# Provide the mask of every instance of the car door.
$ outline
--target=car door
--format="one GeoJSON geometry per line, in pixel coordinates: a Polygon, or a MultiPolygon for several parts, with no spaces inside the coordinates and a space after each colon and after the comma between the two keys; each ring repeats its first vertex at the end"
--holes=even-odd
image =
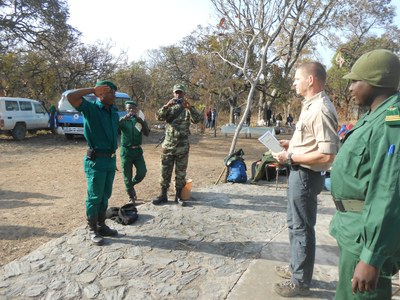
{"type": "Polygon", "coordinates": [[[33,103],[34,107],[34,111],[35,117],[34,115],[35,123],[36,128],[47,128],[48,126],[49,119],[49,115],[44,107],[39,103],[35,102],[33,103]]]}

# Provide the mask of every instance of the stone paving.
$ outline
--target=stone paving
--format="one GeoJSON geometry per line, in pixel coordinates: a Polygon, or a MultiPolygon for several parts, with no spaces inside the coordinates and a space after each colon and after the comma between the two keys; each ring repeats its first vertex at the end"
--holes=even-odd
{"type": "MultiPolygon", "coordinates": [[[[272,269],[275,263],[286,264],[288,259],[288,240],[285,222],[286,202],[284,187],[276,190],[274,183],[260,185],[238,184],[224,184],[196,190],[192,194],[192,199],[187,207],[181,207],[171,203],[161,206],[155,206],[149,203],[139,206],[139,220],[134,224],[127,227],[107,220],[108,224],[119,231],[119,237],[106,239],[105,245],[101,247],[92,245],[88,239],[86,228],[82,226],[69,234],[46,243],[28,255],[6,265],[0,269],[0,299],[282,299],[271,291],[272,282],[277,280],[272,269]]],[[[328,195],[321,195],[318,220],[323,236],[318,243],[316,267],[312,299],[333,299],[337,275],[337,251],[334,240],[327,235],[327,225],[334,211],[328,195]]]]}

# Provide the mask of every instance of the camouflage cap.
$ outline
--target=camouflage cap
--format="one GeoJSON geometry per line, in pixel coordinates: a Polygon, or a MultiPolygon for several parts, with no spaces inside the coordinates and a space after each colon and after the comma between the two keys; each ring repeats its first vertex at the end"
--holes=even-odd
{"type": "Polygon", "coordinates": [[[342,78],[359,81],[364,81],[372,86],[390,88],[398,88],[400,80],[400,63],[399,59],[395,54],[388,50],[382,49],[377,49],[362,55],[354,64],[351,69],[351,72],[342,78]]]}
{"type": "Polygon", "coordinates": [[[175,84],[173,88],[173,92],[178,91],[186,92],[185,91],[185,86],[182,84],[175,84]]]}
{"type": "Polygon", "coordinates": [[[110,87],[112,89],[116,91],[117,91],[117,86],[112,82],[108,80],[100,80],[102,81],[97,81],[96,85],[94,86],[98,87],[96,86],[106,85],[110,87]]]}
{"type": "Polygon", "coordinates": [[[125,105],[132,105],[137,106],[137,103],[135,101],[131,100],[127,101],[125,101],[125,105]]]}

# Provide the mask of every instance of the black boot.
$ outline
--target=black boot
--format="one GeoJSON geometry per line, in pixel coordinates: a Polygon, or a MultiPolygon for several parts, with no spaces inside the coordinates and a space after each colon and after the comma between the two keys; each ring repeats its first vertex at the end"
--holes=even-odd
{"type": "Polygon", "coordinates": [[[105,220],[106,220],[106,216],[105,213],[99,215],[98,222],[97,226],[98,232],[101,236],[107,236],[114,237],[118,235],[118,234],[117,230],[112,229],[106,225],[105,220]]]}
{"type": "Polygon", "coordinates": [[[93,218],[89,218],[91,219],[87,219],[87,221],[89,229],[89,236],[92,243],[99,246],[103,244],[104,241],[102,236],[100,235],[99,235],[97,227],[97,220],[93,218]]]}
{"type": "Polygon", "coordinates": [[[163,203],[167,203],[168,202],[168,198],[167,193],[168,188],[164,187],[162,187],[160,195],[155,199],[151,202],[155,205],[159,205],[163,203]]]}
{"type": "Polygon", "coordinates": [[[180,205],[182,206],[186,206],[186,203],[181,199],[181,195],[182,189],[176,189],[175,202],[180,205]]]}
{"type": "Polygon", "coordinates": [[[137,199],[136,191],[135,190],[133,186],[132,189],[128,191],[127,192],[127,193],[129,197],[129,201],[127,202],[134,203],[132,204],[136,205],[135,202],[137,199]]]}

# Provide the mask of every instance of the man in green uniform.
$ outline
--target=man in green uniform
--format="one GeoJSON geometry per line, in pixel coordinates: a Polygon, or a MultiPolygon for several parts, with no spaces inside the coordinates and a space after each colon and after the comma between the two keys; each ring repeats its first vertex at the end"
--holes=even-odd
{"type": "Polygon", "coordinates": [[[398,270],[400,259],[400,240],[399,236],[400,220],[400,137],[400,94],[398,90],[400,78],[400,62],[397,56],[388,50],[378,49],[362,55],[354,64],[350,73],[343,77],[352,81],[349,89],[357,104],[361,106],[367,106],[369,110],[346,135],[331,170],[331,178],[332,194],[337,210],[330,224],[330,234],[336,238],[340,249],[339,272],[339,280],[336,292],[336,299],[376,299],[382,300],[391,298],[391,276],[398,270]]]}
{"type": "Polygon", "coordinates": [[[142,148],[141,149],[142,139],[142,134],[148,136],[150,131],[147,122],[140,117],[139,110],[135,101],[126,101],[125,106],[127,114],[119,120],[119,124],[121,131],[121,151],[120,149],[121,163],[125,187],[130,200],[134,205],[137,198],[134,186],[143,180],[147,171],[142,148]],[[133,178],[133,165],[136,169],[136,174],[133,178]]]}
{"type": "Polygon", "coordinates": [[[168,202],[167,192],[170,184],[174,165],[175,165],[175,187],[176,191],[175,202],[183,206],[184,204],[180,197],[181,192],[186,183],[186,172],[188,163],[189,147],[190,123],[199,123],[204,117],[184,98],[185,92],[185,86],[182,84],[176,84],[173,88],[174,98],[168,101],[161,109],[156,112],[156,118],[160,121],[167,121],[165,136],[162,146],[161,163],[161,192],[159,196],[153,200],[153,204],[157,205],[168,202]]]}
{"type": "Polygon", "coordinates": [[[84,168],[87,180],[86,215],[89,228],[89,235],[92,242],[97,245],[103,244],[103,236],[115,236],[118,234],[116,230],[110,229],[105,223],[108,200],[112,193],[112,187],[116,169],[116,159],[115,152],[117,148],[118,128],[119,117],[114,103],[117,86],[113,83],[109,81],[99,81],[94,88],[85,88],[74,90],[66,96],[71,105],[81,112],[83,116],[84,134],[89,148],[84,159],[84,168]],[[89,94],[94,94],[99,98],[94,102],[87,101],[84,96],[89,94]]]}

